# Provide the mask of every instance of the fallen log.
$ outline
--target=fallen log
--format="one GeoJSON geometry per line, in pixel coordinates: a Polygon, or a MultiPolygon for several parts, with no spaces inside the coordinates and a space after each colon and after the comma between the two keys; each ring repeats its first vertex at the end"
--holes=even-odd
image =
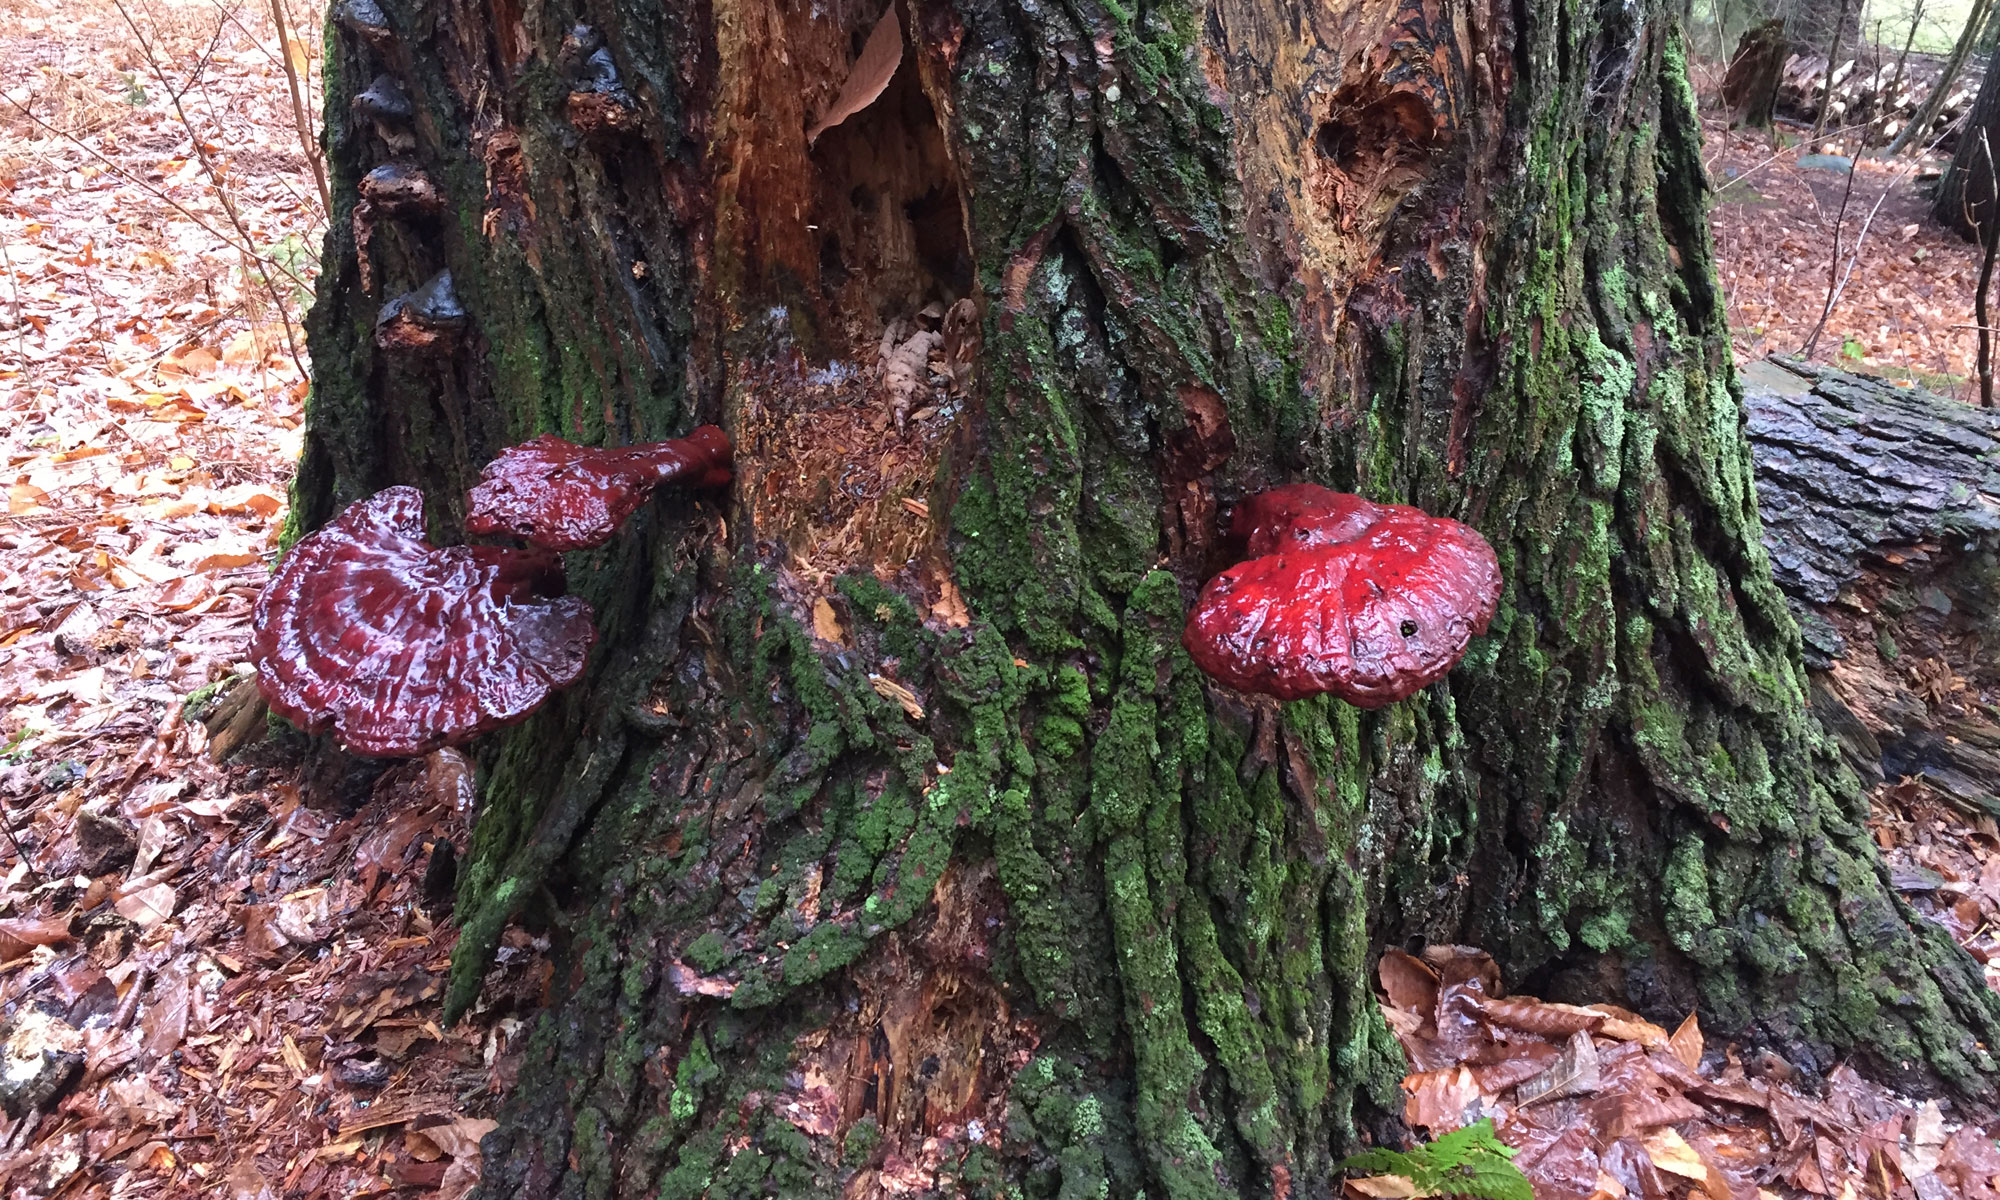
{"type": "Polygon", "coordinates": [[[1851,763],[1869,782],[1915,777],[1968,810],[2000,814],[2000,638],[1992,635],[2000,602],[2000,415],[1910,386],[1788,359],[1747,363],[1742,373],[1766,542],[1777,580],[1800,618],[1816,711],[1851,763]]]}

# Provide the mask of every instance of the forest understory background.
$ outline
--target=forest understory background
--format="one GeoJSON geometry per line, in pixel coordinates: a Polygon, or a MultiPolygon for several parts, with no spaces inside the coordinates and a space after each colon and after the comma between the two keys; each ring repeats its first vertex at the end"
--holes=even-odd
{"type": "MultiPolygon", "coordinates": [[[[460,1196],[478,1178],[479,1140],[511,1082],[517,1040],[550,981],[545,942],[511,931],[477,1012],[445,1029],[438,994],[454,940],[446,862],[473,812],[468,766],[451,752],[395,766],[342,808],[302,804],[297,746],[245,719],[249,609],[276,555],[310,372],[301,331],[327,215],[318,159],[320,14],[314,6],[203,0],[0,0],[0,448],[6,467],[0,558],[0,1061],[43,1064],[0,1072],[0,1191],[12,1196],[460,1196]]],[[[1583,1014],[1526,1000],[1484,1020],[1514,1055],[1468,1065],[1465,1046],[1436,1045],[1432,1009],[1491,965],[1462,949],[1384,965],[1384,1002],[1420,1067],[1408,1081],[1410,1124],[1426,1128],[1476,1095],[1504,1115],[1522,1101],[1517,1086],[1558,1064],[1614,1102],[1670,1106],[1671,1122],[1612,1106],[1592,1119],[1627,1129],[1658,1195],[1992,1196],[2000,1150],[1937,1104],[1893,1097],[1844,1067],[1824,1090],[1781,1065],[1611,1011],[1583,1014]]],[[[1975,297],[1982,252],[1932,221],[1921,186],[1939,157],[1854,158],[1863,135],[1833,119],[1817,140],[1799,123],[1732,131],[1719,111],[1706,137],[1715,235],[1739,359],[1796,353],[1977,401],[1975,297]]],[[[1916,781],[1889,779],[1876,792],[1874,831],[1906,896],[2000,975],[2000,827],[1916,781]]],[[[1564,1142],[1606,1132],[1552,1132],[1518,1160],[1549,1194],[1563,1194],[1564,1142]]],[[[916,1191],[949,1179],[954,1146],[940,1143],[927,1161],[883,1165],[883,1188],[916,1191]]],[[[1720,62],[1698,67],[1705,95],[1720,86],[1720,62]]]]}

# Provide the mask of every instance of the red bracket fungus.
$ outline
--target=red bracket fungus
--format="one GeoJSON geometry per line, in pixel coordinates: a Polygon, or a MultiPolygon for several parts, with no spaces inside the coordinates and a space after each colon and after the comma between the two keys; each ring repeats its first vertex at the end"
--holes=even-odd
{"type": "Polygon", "coordinates": [[[523,719],[551,693],[578,680],[596,632],[588,603],[566,595],[559,559],[545,551],[473,546],[435,548],[424,542],[423,496],[415,487],[393,487],[349,507],[339,518],[295,544],[255,606],[253,652],[262,692],[272,709],[310,733],[331,729],[349,750],[371,756],[414,756],[523,719]]]}
{"type": "Polygon", "coordinates": [[[1374,708],[1407,698],[1445,675],[1465,654],[1472,636],[1484,633],[1498,606],[1501,578],[1493,548],[1471,527],[1406,506],[1378,504],[1309,484],[1275,488],[1244,501],[1233,515],[1233,535],[1246,543],[1247,561],[1220,573],[1203,588],[1184,631],[1183,643],[1204,673],[1236,689],[1291,700],[1328,691],[1359,707],[1374,708]]]}
{"type": "Polygon", "coordinates": [[[697,428],[684,438],[621,448],[582,447],[550,434],[505,450],[482,470],[481,482],[471,491],[467,529],[478,534],[512,533],[550,550],[573,550],[604,544],[655,488],[672,482],[710,489],[727,485],[734,451],[726,432],[712,425],[697,428]]]}

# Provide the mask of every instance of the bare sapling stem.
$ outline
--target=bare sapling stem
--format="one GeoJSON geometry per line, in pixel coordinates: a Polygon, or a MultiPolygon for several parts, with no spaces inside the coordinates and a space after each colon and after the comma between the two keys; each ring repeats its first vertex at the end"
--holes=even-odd
{"type": "Polygon", "coordinates": [[[1996,256],[2000,249],[2000,176],[1996,176],[1991,146],[1984,128],[1979,131],[1981,152],[1987,162],[1988,178],[1994,194],[1989,199],[1984,221],[1976,224],[1982,247],[1982,265],[1975,296],[1975,314],[1978,340],[1977,361],[1982,407],[1994,407],[1993,360],[1993,340],[1989,317],[1989,297],[1996,256]]]}
{"type": "Polygon", "coordinates": [[[320,195],[323,213],[331,214],[332,209],[330,191],[324,166],[303,99],[303,86],[291,52],[291,40],[284,0],[271,0],[270,5],[279,44],[279,56],[287,80],[294,119],[302,150],[311,169],[320,195]]]}

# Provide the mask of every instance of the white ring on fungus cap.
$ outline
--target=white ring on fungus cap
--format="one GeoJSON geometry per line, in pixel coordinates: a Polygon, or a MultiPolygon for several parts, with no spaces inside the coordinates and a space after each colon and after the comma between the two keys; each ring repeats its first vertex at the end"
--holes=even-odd
{"type": "Polygon", "coordinates": [[[254,607],[252,652],[261,690],[272,709],[309,733],[331,731],[351,752],[374,756],[415,756],[524,719],[555,692],[580,678],[595,632],[590,606],[564,594],[560,560],[547,551],[465,546],[435,548],[424,541],[423,494],[413,487],[392,487],[356,504],[291,549],[254,607]]]}

